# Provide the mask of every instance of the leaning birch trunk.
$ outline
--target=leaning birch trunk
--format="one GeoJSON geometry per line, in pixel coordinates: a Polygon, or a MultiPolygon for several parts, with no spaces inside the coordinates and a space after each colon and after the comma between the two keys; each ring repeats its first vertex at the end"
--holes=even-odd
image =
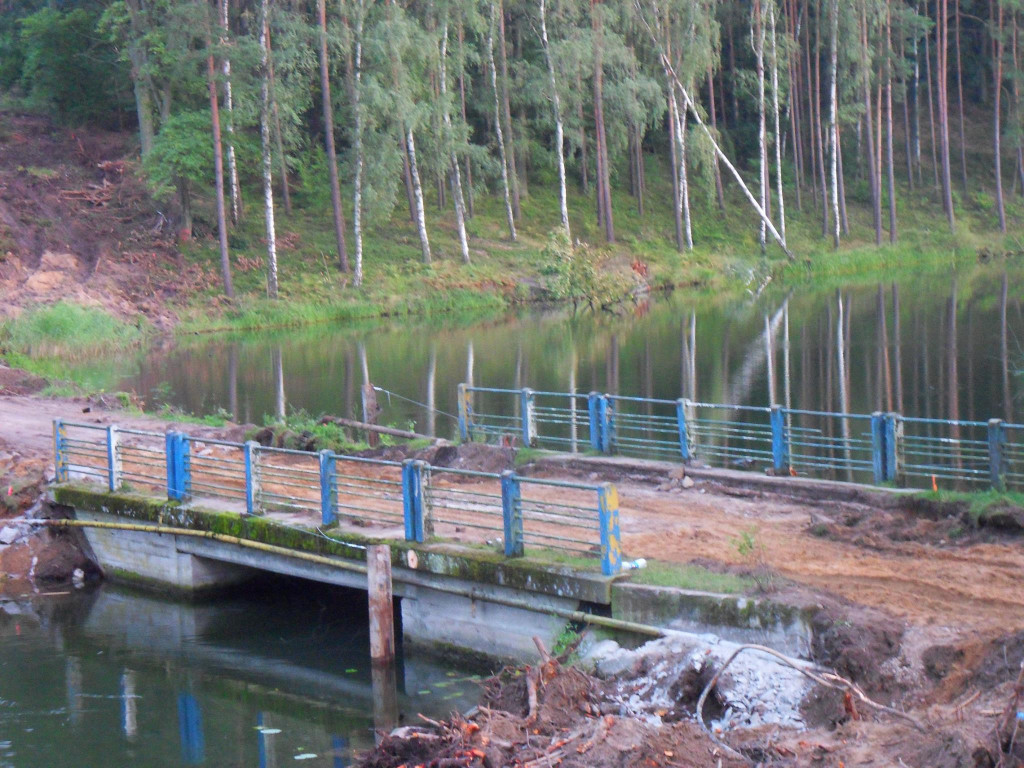
{"type": "Polygon", "coordinates": [[[830,11],[830,109],[829,122],[831,155],[830,162],[830,180],[832,196],[833,218],[834,225],[833,234],[834,247],[838,248],[840,244],[840,235],[841,221],[839,211],[838,176],[838,156],[839,150],[838,137],[837,104],[838,97],[837,88],[838,58],[838,0],[832,0],[830,11]]]}
{"type": "MultiPolygon", "coordinates": [[[[241,202],[237,171],[234,141],[233,104],[231,73],[231,58],[225,53],[222,65],[222,72],[224,79],[224,90],[227,138],[226,143],[226,155],[228,164],[232,223],[239,224],[241,213],[241,202]]],[[[222,47],[227,47],[229,30],[229,0],[220,0],[219,6],[221,33],[220,42],[222,47]]]]}
{"type": "Polygon", "coordinates": [[[361,286],[363,278],[362,204],[363,160],[361,98],[361,68],[364,7],[363,0],[359,0],[356,12],[354,79],[352,98],[352,104],[354,127],[354,136],[353,149],[355,169],[353,200],[353,227],[355,242],[355,259],[353,285],[357,288],[361,286]]]}
{"type": "Polygon", "coordinates": [[[688,109],[710,143],[717,157],[730,172],[754,210],[765,223],[768,231],[790,260],[796,259],[783,240],[774,225],[766,215],[764,209],[760,206],[736,168],[724,152],[691,98],[687,89],[683,86],[670,61],[658,44],[658,39],[642,14],[643,10],[638,0],[634,0],[635,6],[641,13],[640,19],[646,28],[663,66],[682,95],[684,109],[688,109]]]}
{"type": "Polygon", "coordinates": [[[783,187],[782,168],[782,138],[780,124],[779,82],[778,71],[778,53],[776,37],[776,12],[774,0],[770,0],[768,5],[769,13],[769,27],[771,54],[770,58],[775,137],[775,148],[776,180],[779,215],[779,231],[784,241],[786,237],[786,226],[783,187]]]}
{"type": "Polygon", "coordinates": [[[261,86],[260,130],[262,157],[262,168],[267,249],[267,294],[269,298],[276,299],[278,295],[278,278],[272,171],[272,159],[270,125],[269,47],[268,43],[269,31],[269,0],[261,0],[260,12],[261,86]]]}
{"type": "Polygon", "coordinates": [[[415,206],[415,220],[421,245],[422,260],[423,264],[431,264],[431,252],[428,234],[426,226],[424,199],[417,161],[413,129],[407,126],[405,140],[406,151],[410,169],[410,173],[413,187],[415,206]]]}
{"type": "Polygon", "coordinates": [[[685,174],[680,170],[685,166],[679,133],[680,115],[674,87],[670,79],[669,86],[670,137],[672,142],[671,152],[674,193],[674,215],[676,230],[677,249],[682,252],[689,242],[684,231],[683,212],[682,178],[685,174]]]}
{"type": "MultiPolygon", "coordinates": [[[[571,233],[568,215],[567,204],[566,177],[564,155],[564,131],[560,108],[560,101],[556,82],[554,65],[547,33],[545,0],[540,0],[540,15],[542,40],[549,76],[549,83],[552,95],[556,134],[555,140],[557,148],[557,155],[560,191],[560,208],[562,220],[562,225],[571,244],[571,233]]],[[[492,78],[493,76],[493,60],[492,62],[492,78]]]]}
{"type": "MultiPolygon", "coordinates": [[[[493,51],[493,44],[496,10],[496,5],[492,3],[487,42],[487,52],[494,98],[494,110],[496,134],[501,162],[501,171],[507,222],[511,241],[517,240],[508,170],[507,157],[502,124],[497,83],[497,76],[493,51]]],[[[564,193],[564,175],[563,177],[563,195],[564,193]]]]}
{"type": "Polygon", "coordinates": [[[447,101],[446,64],[448,28],[447,20],[443,26],[440,53],[440,92],[442,104],[442,112],[445,131],[445,141],[448,146],[450,169],[453,181],[453,199],[463,262],[469,265],[470,259],[467,234],[465,224],[465,207],[461,181],[461,177],[457,155],[454,147],[452,123],[447,101]]]}
{"type": "Polygon", "coordinates": [[[325,0],[317,0],[320,31],[320,47],[319,56],[325,140],[325,148],[327,156],[336,242],[339,259],[339,267],[342,272],[348,272],[349,266],[345,233],[345,226],[341,206],[340,193],[334,137],[334,124],[329,75],[325,0]]]}
{"type": "Polygon", "coordinates": [[[692,251],[693,247],[691,215],[688,188],[687,153],[686,133],[687,127],[687,119],[685,111],[681,113],[675,109],[677,122],[675,131],[678,145],[678,170],[680,194],[678,203],[680,206],[683,219],[686,248],[692,251]]]}

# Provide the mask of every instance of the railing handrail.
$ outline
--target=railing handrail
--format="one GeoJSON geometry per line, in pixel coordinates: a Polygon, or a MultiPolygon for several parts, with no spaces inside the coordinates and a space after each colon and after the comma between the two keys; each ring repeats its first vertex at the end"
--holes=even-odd
{"type": "MultiPolygon", "coordinates": [[[[258,514],[266,507],[287,510],[315,510],[318,498],[323,526],[335,522],[339,513],[390,526],[404,523],[406,539],[422,542],[427,537],[432,511],[424,502],[433,476],[448,474],[492,480],[501,483],[501,494],[476,492],[473,504],[438,501],[439,507],[464,513],[454,524],[503,532],[505,556],[523,556],[526,543],[586,554],[592,545],[601,544],[601,571],[610,576],[618,571],[622,560],[619,542],[617,494],[607,485],[595,485],[523,477],[510,470],[499,473],[433,466],[424,461],[408,459],[402,462],[333,452],[262,446],[252,440],[242,443],[171,431],[163,434],[121,429],[117,426],[82,425],[104,433],[104,439],[69,440],[66,428],[78,426],[77,422],[54,422],[55,460],[58,481],[67,481],[72,474],[105,480],[111,493],[122,487],[125,480],[165,486],[169,499],[182,501],[191,497],[194,489],[199,495],[245,502],[246,514],[258,514]],[[118,441],[120,434],[145,434],[164,438],[165,476],[152,471],[153,462],[144,455],[141,466],[137,458],[126,471],[122,466],[125,455],[118,441]],[[591,505],[520,497],[521,483],[560,489],[572,488],[594,494],[591,505]],[[353,463],[400,469],[400,479],[339,473],[338,464],[353,463]],[[594,523],[591,529],[579,524],[576,539],[548,531],[555,516],[568,517],[566,510],[577,510],[574,520],[594,523]],[[286,455],[317,460],[318,470],[260,461],[271,455],[286,455]],[[243,456],[227,459],[222,456],[191,454],[193,443],[240,450],[243,456]],[[472,516],[482,514],[501,515],[503,527],[481,526],[472,516]],[[76,455],[93,463],[74,463],[76,455]],[[590,530],[592,543],[580,537],[590,530]]],[[[451,487],[435,491],[450,496],[451,487]]]]}
{"type": "Polygon", "coordinates": [[[535,401],[540,392],[530,389],[496,389],[460,384],[459,429],[463,441],[492,434],[530,446],[545,443],[577,452],[582,443],[598,453],[634,452],[643,455],[671,453],[687,463],[700,455],[719,460],[753,464],[768,460],[775,473],[792,474],[795,463],[805,470],[846,471],[848,480],[870,466],[875,484],[900,481],[907,476],[931,478],[935,488],[939,477],[972,482],[985,473],[974,466],[987,456],[989,480],[994,488],[1024,484],[1024,473],[1018,467],[1024,453],[1024,441],[1015,440],[1024,425],[993,419],[986,421],[907,416],[891,412],[854,413],[835,411],[706,402],[681,398],[674,400],[595,392],[586,395],[587,413],[582,419],[574,401],[584,397],[580,392],[544,392],[544,396],[573,398],[572,410],[548,404],[538,407],[535,401]],[[471,396],[477,392],[492,392],[519,397],[516,415],[479,413],[471,396]],[[793,416],[827,420],[819,429],[791,423],[793,416]],[[658,406],[658,412],[638,413],[635,404],[658,406]],[[715,410],[737,414],[723,419],[706,412],[715,410]],[[675,417],[665,413],[664,406],[675,406],[675,417]],[[850,422],[858,423],[856,436],[850,434],[850,422]],[[838,426],[826,430],[827,421],[838,422],[838,426]],[[758,414],[756,421],[742,414],[758,414]],[[555,435],[543,430],[554,427],[555,435]],[[924,435],[917,427],[928,427],[924,435]],[[975,465],[964,469],[965,461],[975,465]]]}

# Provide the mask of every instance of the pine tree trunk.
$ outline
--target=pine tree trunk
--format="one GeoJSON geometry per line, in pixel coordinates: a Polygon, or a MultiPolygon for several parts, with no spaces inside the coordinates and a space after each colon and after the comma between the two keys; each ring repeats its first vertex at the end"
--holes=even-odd
{"type": "Polygon", "coordinates": [[[426,227],[424,197],[417,162],[413,130],[406,126],[405,141],[405,152],[410,170],[410,176],[414,194],[415,210],[414,220],[416,224],[421,245],[422,263],[431,264],[431,252],[428,234],[426,227]]]}
{"type": "Polygon", "coordinates": [[[506,140],[506,152],[508,165],[507,172],[509,177],[512,199],[512,205],[514,217],[517,222],[521,217],[519,175],[516,163],[515,144],[512,129],[512,122],[510,104],[510,84],[509,80],[504,10],[502,0],[497,0],[497,11],[498,19],[500,75],[502,90],[504,129],[506,140]]]}
{"type": "Polygon", "coordinates": [[[786,226],[782,169],[782,138],[780,122],[779,84],[778,71],[778,54],[776,36],[776,10],[774,0],[770,0],[768,4],[769,14],[769,28],[771,52],[770,59],[775,136],[774,140],[775,148],[776,180],[778,204],[779,232],[785,242],[786,236],[786,226]]]}
{"type": "MultiPolygon", "coordinates": [[[[806,43],[804,47],[805,57],[807,104],[807,121],[808,125],[807,138],[811,164],[812,200],[814,209],[817,210],[819,189],[818,190],[819,170],[816,136],[816,120],[814,107],[815,103],[813,91],[815,84],[811,62],[811,36],[810,25],[808,24],[806,35],[806,43]]],[[[805,0],[804,10],[805,16],[809,14],[809,0],[805,0]]],[[[816,27],[821,25],[816,22],[816,27]]]]}
{"type": "Polygon", "coordinates": [[[260,123],[261,151],[265,220],[265,229],[267,245],[267,294],[270,299],[278,298],[278,276],[273,191],[271,138],[270,61],[269,26],[269,0],[261,0],[260,9],[260,37],[261,59],[260,86],[260,123]]]}
{"type": "MultiPolygon", "coordinates": [[[[222,73],[224,80],[224,102],[226,116],[225,125],[227,135],[226,152],[228,166],[232,221],[235,225],[240,221],[241,213],[241,202],[236,163],[234,140],[233,103],[231,73],[231,57],[225,54],[222,63],[222,73]]],[[[229,24],[229,0],[219,0],[220,32],[220,43],[223,48],[228,46],[229,24]]]]}
{"type": "Polygon", "coordinates": [[[932,73],[931,56],[929,40],[929,35],[924,35],[925,48],[926,85],[928,93],[929,122],[930,132],[930,148],[931,152],[935,191],[941,194],[940,178],[936,132],[935,99],[932,73]]]}
{"type": "Polygon", "coordinates": [[[580,124],[580,137],[581,159],[580,169],[581,173],[581,188],[582,192],[585,196],[589,195],[589,177],[587,142],[584,107],[583,102],[582,78],[579,72],[577,72],[576,81],[576,92],[580,96],[578,104],[578,112],[577,116],[580,124]]]}
{"type": "Polygon", "coordinates": [[[507,223],[510,239],[515,242],[517,237],[513,204],[509,178],[506,146],[502,126],[497,77],[493,48],[494,29],[497,12],[496,4],[492,3],[491,8],[491,17],[487,41],[487,53],[491,78],[491,84],[494,97],[494,108],[495,128],[501,164],[501,172],[507,223]]]}
{"type": "Polygon", "coordinates": [[[838,0],[832,0],[830,8],[830,115],[829,119],[831,150],[831,162],[830,166],[833,215],[833,243],[835,248],[839,249],[841,224],[839,208],[839,169],[838,110],[838,32],[839,28],[838,19],[839,12],[838,5],[838,0]]]}
{"type": "MultiPolygon", "coordinates": [[[[571,244],[572,240],[568,215],[566,179],[564,152],[564,131],[560,106],[560,101],[555,74],[554,64],[547,33],[545,0],[540,0],[540,13],[542,40],[549,76],[549,85],[551,89],[553,114],[555,122],[555,137],[559,183],[559,196],[562,225],[571,244]]],[[[493,70],[493,54],[492,56],[492,72],[493,70]]]]}
{"type": "Polygon", "coordinates": [[[359,0],[355,10],[356,16],[354,36],[354,45],[355,49],[353,75],[352,98],[353,140],[354,179],[353,194],[353,232],[355,240],[355,259],[353,279],[353,287],[360,288],[363,282],[363,244],[362,221],[362,199],[363,167],[364,163],[362,141],[363,126],[361,102],[362,92],[362,43],[364,19],[364,9],[363,0],[359,0]]]}
{"type": "Polygon", "coordinates": [[[331,192],[332,210],[339,261],[339,267],[342,272],[349,272],[349,263],[345,235],[345,224],[342,210],[334,136],[334,121],[330,87],[327,44],[327,30],[325,0],[317,0],[318,15],[320,31],[320,44],[319,57],[325,139],[325,149],[327,157],[331,192]]]}
{"type": "MultiPolygon", "coordinates": [[[[1019,71],[1018,46],[1018,32],[1017,13],[1015,9],[1011,14],[1012,26],[1012,33],[1011,37],[1013,70],[1015,75],[1012,80],[1013,88],[1013,112],[1015,120],[1019,121],[1022,113],[1019,84],[1019,77],[1016,76],[1019,71]]],[[[1021,131],[1016,131],[1016,171],[1015,180],[1020,182],[1020,194],[1024,196],[1024,143],[1021,131]]]]}
{"type": "Polygon", "coordinates": [[[222,143],[215,67],[211,44],[208,39],[208,46],[211,50],[207,57],[207,73],[209,97],[211,112],[211,123],[214,151],[214,156],[217,218],[221,269],[225,295],[232,300],[234,295],[228,245],[226,215],[224,199],[224,175],[222,143]]]}
{"type": "Polygon", "coordinates": [[[938,102],[940,137],[940,155],[942,175],[942,190],[944,207],[951,232],[955,231],[955,223],[952,196],[949,130],[948,67],[948,0],[938,0],[938,17],[937,29],[941,42],[937,44],[937,58],[938,102]]]}
{"type": "Polygon", "coordinates": [[[871,96],[871,69],[870,50],[868,36],[868,22],[865,9],[861,15],[861,52],[864,106],[865,106],[864,120],[866,127],[867,160],[869,185],[872,207],[872,218],[876,245],[880,245],[882,237],[881,210],[881,192],[880,179],[877,173],[877,165],[875,135],[875,124],[874,109],[871,96]]]}
{"type": "Polygon", "coordinates": [[[893,137],[892,62],[891,25],[891,11],[886,21],[886,51],[887,55],[886,70],[886,157],[889,215],[889,243],[897,243],[897,227],[895,189],[894,154],[893,137]]]}
{"type": "Polygon", "coordinates": [[[997,208],[1000,232],[1006,233],[1006,220],[1002,178],[1001,145],[1001,99],[1003,72],[1003,16],[1004,12],[1002,0],[994,0],[997,7],[997,19],[994,46],[994,164],[997,208]]]}
{"type": "Polygon", "coordinates": [[[442,115],[445,133],[445,140],[449,157],[449,172],[452,178],[453,206],[454,206],[462,259],[465,264],[470,264],[470,255],[468,247],[468,240],[465,223],[465,206],[458,159],[454,144],[451,118],[447,103],[447,75],[446,71],[447,59],[448,25],[446,20],[442,29],[442,36],[440,48],[440,66],[439,73],[440,95],[443,106],[442,115]]]}
{"type": "Polygon", "coordinates": [[[597,173],[598,179],[598,207],[607,242],[614,242],[615,238],[610,189],[610,174],[608,166],[608,157],[603,108],[603,54],[602,27],[600,19],[600,12],[597,8],[597,0],[591,0],[592,29],[594,34],[593,53],[594,76],[593,81],[596,146],[598,165],[597,173]]]}
{"type": "Polygon", "coordinates": [[[966,197],[968,190],[968,184],[964,108],[961,48],[961,23],[960,0],[954,0],[955,28],[955,49],[957,73],[958,105],[959,123],[960,153],[963,191],[966,197]]]}

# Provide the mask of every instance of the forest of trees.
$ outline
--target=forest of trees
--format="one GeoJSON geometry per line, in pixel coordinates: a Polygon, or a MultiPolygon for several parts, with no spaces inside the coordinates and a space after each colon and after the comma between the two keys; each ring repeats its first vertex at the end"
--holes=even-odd
{"type": "Polygon", "coordinates": [[[228,231],[250,208],[262,206],[266,229],[267,294],[276,296],[275,205],[290,211],[296,189],[314,200],[329,186],[338,267],[361,285],[365,233],[404,206],[419,235],[422,261],[432,259],[426,199],[453,212],[462,260],[471,260],[466,222],[482,194],[503,199],[507,237],[515,241],[524,198],[535,184],[556,186],[564,235],[573,243],[567,196],[589,195],[600,231],[609,243],[617,237],[611,189],[627,189],[637,213],[645,209],[647,159],[656,157],[671,170],[675,245],[683,253],[694,246],[693,212],[744,205],[764,250],[777,247],[788,255],[786,210],[814,211],[824,237],[838,247],[849,232],[848,198],[867,201],[876,243],[898,241],[900,195],[927,195],[955,232],[958,210],[967,199],[1005,233],[1007,195],[1024,195],[1024,41],[1020,40],[1023,0],[331,0],[0,0],[0,87],[50,109],[64,122],[137,125],[143,166],[156,193],[174,200],[180,237],[191,237],[193,195],[215,189],[224,292],[232,294],[228,231]],[[984,151],[976,145],[979,125],[987,137],[984,151]],[[259,188],[260,202],[242,196],[259,188]]]}

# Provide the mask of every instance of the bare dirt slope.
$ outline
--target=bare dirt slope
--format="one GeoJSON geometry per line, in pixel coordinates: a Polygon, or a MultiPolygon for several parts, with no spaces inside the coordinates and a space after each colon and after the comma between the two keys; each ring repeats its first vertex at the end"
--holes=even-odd
{"type": "Polygon", "coordinates": [[[101,307],[121,318],[132,318],[142,314],[159,327],[167,324],[167,304],[191,283],[206,278],[194,267],[182,271],[169,226],[139,178],[128,135],[94,130],[71,130],[54,127],[45,117],[0,112],[0,298],[0,318],[11,316],[36,303],[51,303],[63,299],[101,307]]]}

